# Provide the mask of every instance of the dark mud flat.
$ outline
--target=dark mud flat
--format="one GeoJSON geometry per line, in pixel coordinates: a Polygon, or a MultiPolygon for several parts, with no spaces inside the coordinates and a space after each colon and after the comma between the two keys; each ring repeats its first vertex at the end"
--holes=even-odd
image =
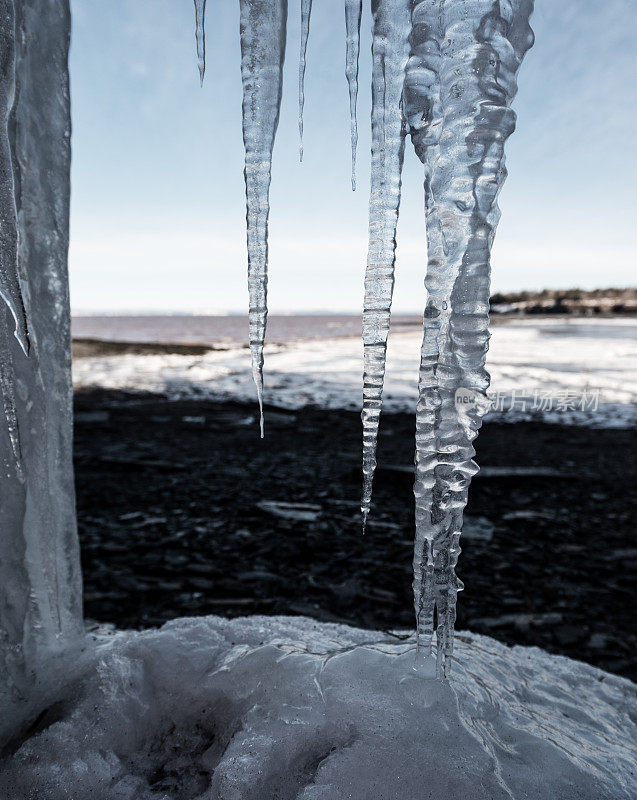
{"type": "MultiPolygon", "coordinates": [[[[360,536],[360,421],[356,413],[308,409],[296,413],[272,409],[266,413],[266,441],[259,440],[254,406],[204,401],[168,401],[161,397],[94,391],[76,396],[76,482],[87,617],[122,627],[149,627],[181,615],[300,614],[372,628],[391,629],[412,627],[411,567],[413,531],[412,474],[414,423],[411,414],[385,415],[382,424],[374,509],[366,537],[360,536]]],[[[510,425],[487,424],[477,441],[478,459],[484,470],[472,487],[458,573],[467,586],[459,598],[458,625],[512,644],[537,645],[637,680],[637,637],[633,609],[637,548],[634,536],[635,500],[634,431],[600,430],[529,423],[510,425]]]]}

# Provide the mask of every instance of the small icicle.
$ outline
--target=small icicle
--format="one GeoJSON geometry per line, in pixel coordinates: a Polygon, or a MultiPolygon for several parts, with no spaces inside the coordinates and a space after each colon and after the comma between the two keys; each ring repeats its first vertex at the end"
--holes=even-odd
{"type": "Polygon", "coordinates": [[[205,69],[205,18],[206,0],[194,0],[196,28],[196,39],[197,57],[200,80],[201,87],[204,81],[205,69]]]}
{"type": "Polygon", "coordinates": [[[2,223],[0,227],[0,295],[10,310],[15,323],[15,330],[14,334],[25,354],[29,353],[29,336],[26,315],[18,273],[18,261],[17,252],[18,240],[14,177],[8,127],[10,110],[13,104],[15,88],[15,62],[14,7],[12,2],[1,0],[0,5],[0,13],[3,18],[1,24],[3,35],[0,44],[0,219],[2,223]]]}
{"type": "Polygon", "coordinates": [[[381,406],[394,279],[396,232],[399,210],[404,149],[405,127],[401,108],[406,65],[409,53],[408,41],[411,18],[411,0],[380,0],[375,9],[372,54],[372,159],[369,216],[369,245],[365,281],[365,294],[363,318],[364,368],[362,421],[363,425],[363,485],[361,507],[364,526],[370,509],[373,477],[376,466],[376,448],[381,406]]]}
{"type": "Polygon", "coordinates": [[[312,0],[301,0],[301,35],[300,46],[299,69],[299,156],[301,163],[303,159],[303,116],[305,96],[304,91],[304,83],[306,64],[306,56],[307,44],[309,36],[310,20],[312,5],[312,0]]]}
{"type": "Polygon", "coordinates": [[[245,152],[245,168],[244,173],[246,189],[249,308],[249,338],[252,361],[252,369],[259,403],[261,436],[263,435],[263,353],[267,316],[268,226],[272,152],[278,124],[282,91],[282,74],[285,52],[287,12],[287,0],[240,0],[241,65],[243,88],[243,136],[245,152]]]}
{"type": "Polygon", "coordinates": [[[357,123],[357,112],[358,78],[360,43],[360,31],[362,11],[362,0],[345,0],[346,40],[346,74],[349,90],[352,167],[351,181],[353,192],[356,188],[356,155],[358,138],[357,123]]]}
{"type": "Polygon", "coordinates": [[[2,310],[0,322],[0,390],[2,395],[4,415],[12,451],[16,473],[20,482],[24,480],[20,439],[15,403],[14,370],[6,324],[6,313],[2,310]]]}

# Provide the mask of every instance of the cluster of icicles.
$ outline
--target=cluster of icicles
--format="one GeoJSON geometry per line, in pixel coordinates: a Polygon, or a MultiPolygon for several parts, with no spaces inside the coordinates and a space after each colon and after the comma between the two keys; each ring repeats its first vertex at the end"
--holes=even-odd
{"type": "MultiPolygon", "coordinates": [[[[505,177],[504,144],[516,124],[510,105],[516,91],[516,74],[533,38],[529,23],[534,0],[372,0],[372,156],[368,251],[363,319],[364,363],[363,412],[363,526],[370,510],[394,279],[395,251],[405,139],[408,134],[423,165],[428,255],[424,325],[417,406],[415,472],[416,524],[413,585],[417,625],[418,663],[429,660],[436,631],[437,675],[446,676],[452,654],[457,593],[463,586],[455,574],[462,521],[469,484],[477,470],[472,443],[481,424],[489,378],[484,366],[488,342],[489,258],[498,218],[497,195],[505,177]]],[[[247,213],[249,308],[249,340],[263,436],[263,353],[267,315],[268,223],[272,152],[279,118],[286,39],[287,0],[239,0],[247,213]]],[[[351,117],[352,185],[355,189],[358,76],[362,0],[345,0],[346,65],[351,117]]],[[[301,0],[301,40],[299,66],[299,128],[302,154],[304,82],[312,0],[301,0]]],[[[198,63],[202,82],[205,68],[204,0],[195,0],[198,63]]]]}

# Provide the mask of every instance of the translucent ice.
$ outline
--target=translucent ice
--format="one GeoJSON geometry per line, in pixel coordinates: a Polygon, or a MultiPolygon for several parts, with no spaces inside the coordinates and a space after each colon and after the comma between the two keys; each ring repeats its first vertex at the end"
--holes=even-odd
{"type": "Polygon", "coordinates": [[[411,16],[411,0],[382,0],[375,4],[372,53],[373,64],[372,83],[372,154],[369,217],[369,244],[365,282],[363,321],[364,371],[362,419],[363,427],[363,475],[362,510],[364,527],[370,507],[373,475],[376,465],[376,445],[381,404],[394,277],[396,238],[404,149],[405,127],[401,108],[406,65],[409,52],[408,40],[411,16]]]}
{"type": "Polygon", "coordinates": [[[13,325],[16,336],[26,354],[29,348],[26,314],[19,281],[17,255],[18,237],[12,156],[9,138],[9,113],[14,100],[15,84],[15,24],[14,5],[12,0],[0,0],[0,219],[2,223],[0,227],[0,295],[10,310],[13,317],[13,325]]]}
{"type": "MultiPolygon", "coordinates": [[[[52,672],[51,661],[56,651],[71,650],[82,632],[80,563],[76,529],[72,461],[72,393],[70,375],[70,322],[67,269],[70,148],[69,94],[67,60],[70,28],[68,0],[23,0],[15,5],[15,98],[5,95],[1,104],[13,100],[8,124],[13,180],[5,173],[0,195],[6,213],[13,206],[17,213],[19,235],[18,264],[30,326],[30,354],[28,359],[14,337],[3,335],[2,392],[9,423],[0,433],[3,461],[0,477],[0,507],[2,511],[2,535],[0,539],[0,736],[13,719],[12,707],[27,708],[37,686],[45,684],[52,672]],[[21,464],[16,458],[18,429],[21,464]]],[[[14,323],[8,310],[1,308],[0,321],[6,333],[14,323]]],[[[12,41],[12,30],[3,29],[2,46],[12,41]]],[[[5,26],[10,5],[4,4],[1,22],[5,26]]],[[[5,50],[2,64],[14,56],[5,50]]],[[[2,253],[8,245],[5,237],[2,253]]]]}
{"type": "Polygon", "coordinates": [[[304,86],[306,63],[307,44],[309,36],[311,11],[312,9],[312,0],[301,0],[301,35],[299,65],[299,154],[301,162],[303,159],[303,116],[305,97],[304,86]]]}
{"type": "Polygon", "coordinates": [[[200,79],[200,83],[202,86],[205,74],[205,20],[206,0],[194,0],[195,14],[195,26],[196,44],[198,67],[200,79]]]}
{"type": "Polygon", "coordinates": [[[352,190],[356,190],[356,155],[358,138],[357,121],[358,72],[359,66],[360,40],[360,31],[362,11],[362,0],[345,0],[346,38],[346,75],[349,92],[352,171],[351,178],[352,190]]]}
{"type": "Polygon", "coordinates": [[[484,366],[487,348],[490,275],[490,252],[499,216],[497,196],[505,177],[504,143],[515,127],[515,115],[510,106],[516,92],[516,74],[533,37],[528,24],[533,0],[495,3],[491,0],[423,0],[414,5],[410,57],[406,81],[405,108],[415,149],[425,166],[425,194],[428,247],[427,294],[420,371],[416,431],[416,533],[414,559],[414,593],[419,643],[424,657],[430,649],[435,624],[437,631],[438,674],[444,674],[452,651],[457,592],[463,587],[455,573],[462,520],[469,484],[478,467],[472,459],[475,452],[472,445],[489,404],[486,400],[489,377],[484,366]]]}
{"type": "Polygon", "coordinates": [[[267,318],[268,227],[272,151],[278,124],[282,90],[282,71],[285,53],[287,13],[287,0],[240,0],[241,63],[243,86],[243,135],[245,151],[245,182],[246,188],[249,304],[249,336],[253,373],[260,409],[261,436],[263,436],[263,351],[267,318]]]}

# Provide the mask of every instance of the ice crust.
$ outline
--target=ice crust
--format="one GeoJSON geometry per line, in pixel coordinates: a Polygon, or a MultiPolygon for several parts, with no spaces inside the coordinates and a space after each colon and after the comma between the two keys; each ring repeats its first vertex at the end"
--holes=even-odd
{"type": "Polygon", "coordinates": [[[630,682],[581,663],[549,655],[535,648],[507,647],[491,639],[471,634],[458,634],[453,682],[440,682],[413,671],[414,640],[300,618],[251,617],[232,620],[210,617],[174,620],[159,630],[98,636],[85,654],[82,677],[46,697],[47,707],[30,738],[14,740],[11,754],[0,763],[0,796],[12,800],[276,800],[296,798],[300,800],[490,800],[531,798],[538,800],[629,800],[635,796],[635,723],[637,687],[630,682]]]}
{"type": "MultiPolygon", "coordinates": [[[[637,323],[628,319],[549,320],[520,321],[493,326],[487,363],[492,376],[491,390],[501,396],[500,410],[490,411],[486,418],[514,422],[535,418],[557,424],[573,424],[597,427],[626,427],[637,424],[637,323]],[[578,394],[600,390],[598,408],[585,410],[549,408],[533,412],[530,400],[535,392],[555,400],[568,392],[578,394]],[[526,397],[527,407],[523,408],[519,399],[526,397]],[[517,406],[511,410],[512,401],[517,397],[517,406]]],[[[173,398],[205,398],[252,402],[254,389],[250,376],[250,358],[247,349],[231,348],[226,351],[212,351],[204,356],[158,355],[147,356],[129,355],[77,359],[73,366],[75,388],[101,387],[134,391],[162,392],[173,398]]],[[[358,337],[299,342],[284,346],[266,345],[270,365],[267,376],[268,398],[273,405],[293,409],[311,406],[333,409],[360,410],[360,365],[363,347],[358,337]]],[[[389,412],[412,413],[417,400],[417,380],[421,333],[396,329],[390,334],[383,408],[389,412]]]]}

